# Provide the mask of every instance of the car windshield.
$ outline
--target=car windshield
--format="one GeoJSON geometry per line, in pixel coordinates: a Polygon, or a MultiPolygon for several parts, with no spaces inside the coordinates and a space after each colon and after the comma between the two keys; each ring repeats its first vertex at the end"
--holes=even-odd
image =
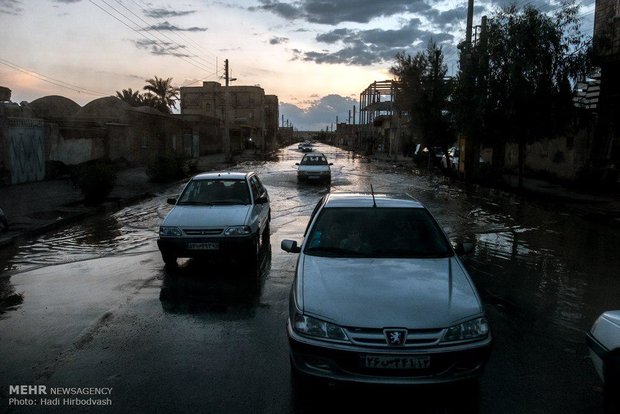
{"type": "Polygon", "coordinates": [[[300,164],[301,165],[327,165],[327,161],[324,155],[309,155],[304,157],[303,158],[300,164]]]}
{"type": "Polygon", "coordinates": [[[447,257],[454,255],[450,244],[428,211],[423,208],[325,208],[317,218],[309,233],[304,253],[317,256],[342,257],[405,258],[424,258],[447,257]]]}
{"type": "Polygon", "coordinates": [[[248,186],[245,180],[221,179],[213,180],[191,180],[181,195],[177,204],[184,205],[225,205],[250,204],[250,195],[248,186]]]}

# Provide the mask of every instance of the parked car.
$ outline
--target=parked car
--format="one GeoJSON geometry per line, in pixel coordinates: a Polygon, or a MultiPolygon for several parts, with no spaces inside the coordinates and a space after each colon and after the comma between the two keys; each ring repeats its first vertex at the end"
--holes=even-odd
{"type": "MultiPolygon", "coordinates": [[[[450,160],[450,171],[457,172],[459,168],[460,156],[460,151],[458,147],[452,147],[448,149],[448,153],[450,160]]],[[[442,153],[441,158],[441,167],[444,169],[448,169],[448,161],[446,155],[442,153]]],[[[479,156],[479,163],[481,166],[486,163],[483,158],[479,156]]]]}
{"type": "Polygon", "coordinates": [[[166,265],[175,265],[178,257],[218,257],[226,254],[238,256],[242,254],[250,267],[258,264],[261,245],[268,242],[270,229],[270,201],[267,191],[255,173],[233,172],[197,174],[187,183],[179,197],[168,199],[168,203],[175,205],[164,219],[159,229],[158,246],[166,265]]]}
{"type": "Polygon", "coordinates": [[[421,203],[406,195],[343,193],[332,193],[322,197],[313,212],[300,247],[296,240],[283,240],[280,247],[285,251],[299,254],[289,302],[289,315],[287,327],[293,373],[299,378],[317,377],[354,382],[414,384],[451,382],[478,378],[490,354],[492,342],[491,332],[478,293],[457,254],[473,251],[472,245],[459,244],[453,247],[431,214],[421,203]]]}
{"type": "Polygon", "coordinates": [[[305,154],[300,162],[295,164],[298,166],[297,176],[299,181],[313,180],[331,182],[331,170],[330,166],[334,164],[328,162],[324,154],[320,153],[313,153],[311,154],[305,154]]]}
{"type": "Polygon", "coordinates": [[[450,159],[448,167],[448,158],[444,153],[441,157],[441,165],[443,169],[448,169],[448,168],[452,171],[458,171],[460,151],[457,147],[452,147],[448,149],[448,155],[450,159]]]}
{"type": "Polygon", "coordinates": [[[586,336],[590,356],[596,371],[602,380],[604,385],[604,394],[607,411],[615,413],[620,412],[620,395],[617,394],[620,389],[620,310],[606,311],[599,316],[586,336]]]}

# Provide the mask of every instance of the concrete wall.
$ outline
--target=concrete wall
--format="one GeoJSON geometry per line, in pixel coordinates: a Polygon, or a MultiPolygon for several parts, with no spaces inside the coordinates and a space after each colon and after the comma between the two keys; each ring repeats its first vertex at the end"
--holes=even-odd
{"type": "MultiPolygon", "coordinates": [[[[592,136],[586,131],[581,131],[573,137],[559,137],[545,140],[527,145],[526,149],[527,153],[525,163],[525,167],[532,171],[549,173],[559,178],[569,180],[575,179],[584,166],[587,164],[590,158],[590,151],[592,140],[592,136]]],[[[505,159],[505,169],[517,171],[518,167],[518,145],[515,143],[506,144],[505,159]]]]}

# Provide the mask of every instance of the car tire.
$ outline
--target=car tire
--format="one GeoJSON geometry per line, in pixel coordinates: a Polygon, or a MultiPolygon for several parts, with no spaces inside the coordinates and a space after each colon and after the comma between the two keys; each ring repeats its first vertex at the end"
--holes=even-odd
{"type": "Polygon", "coordinates": [[[270,244],[270,225],[269,221],[268,221],[262,234],[261,245],[262,248],[264,248],[270,244]]]}
{"type": "Polygon", "coordinates": [[[252,239],[248,248],[247,270],[250,275],[258,277],[260,272],[260,235],[255,235],[252,239]]]}
{"type": "Polygon", "coordinates": [[[605,414],[612,413],[616,414],[620,412],[620,397],[618,394],[618,389],[620,389],[620,351],[616,350],[609,354],[605,359],[605,365],[604,369],[605,375],[603,391],[604,405],[605,414]]]}
{"type": "Polygon", "coordinates": [[[164,262],[167,267],[176,267],[177,263],[177,256],[174,254],[170,252],[166,252],[162,251],[161,254],[162,254],[162,258],[164,262]]]}

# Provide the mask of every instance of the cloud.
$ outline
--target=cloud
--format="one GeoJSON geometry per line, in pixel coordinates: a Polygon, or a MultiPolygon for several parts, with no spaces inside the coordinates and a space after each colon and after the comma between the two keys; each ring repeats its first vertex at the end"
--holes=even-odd
{"type": "Polygon", "coordinates": [[[183,11],[169,10],[158,8],[153,9],[144,9],[143,12],[147,17],[158,19],[160,18],[179,17],[189,15],[197,12],[194,10],[183,11]]]}
{"type": "Polygon", "coordinates": [[[291,3],[287,3],[274,0],[259,0],[259,6],[249,7],[250,11],[265,11],[273,13],[288,20],[295,20],[299,19],[314,23],[332,25],[336,25],[344,22],[367,23],[376,18],[393,16],[404,13],[420,12],[431,7],[422,0],[382,0],[379,4],[375,2],[354,0],[302,0],[291,3]]]}
{"type": "Polygon", "coordinates": [[[283,37],[272,37],[269,42],[271,45],[275,45],[285,43],[289,41],[289,38],[283,37]]]}
{"type": "Polygon", "coordinates": [[[0,13],[5,14],[12,15],[16,15],[14,16],[20,15],[23,11],[22,2],[18,0],[0,0],[0,13]]]}
{"type": "Polygon", "coordinates": [[[209,30],[206,28],[193,27],[187,28],[181,28],[171,24],[167,20],[157,25],[153,25],[145,28],[142,30],[171,31],[180,31],[199,32],[203,32],[209,30]]]}
{"type": "Polygon", "coordinates": [[[178,57],[193,57],[186,53],[182,53],[183,50],[185,50],[185,46],[169,42],[165,42],[152,40],[141,39],[134,42],[138,49],[148,50],[151,54],[161,56],[168,55],[178,57]]]}
{"type": "Polygon", "coordinates": [[[318,63],[360,65],[365,66],[392,60],[398,52],[405,51],[412,53],[425,47],[431,39],[439,44],[454,42],[454,36],[448,33],[437,33],[420,29],[422,23],[420,19],[412,19],[399,29],[390,30],[376,29],[363,30],[337,29],[316,36],[316,41],[332,45],[344,45],[337,51],[313,51],[296,53],[294,58],[318,63]]]}
{"type": "Polygon", "coordinates": [[[333,124],[335,130],[336,118],[338,116],[338,122],[347,122],[349,111],[358,104],[355,99],[334,94],[332,94],[317,99],[310,102],[308,108],[304,109],[294,104],[282,102],[280,105],[280,115],[291,122],[296,129],[300,130],[315,131],[324,130],[333,124]]]}

